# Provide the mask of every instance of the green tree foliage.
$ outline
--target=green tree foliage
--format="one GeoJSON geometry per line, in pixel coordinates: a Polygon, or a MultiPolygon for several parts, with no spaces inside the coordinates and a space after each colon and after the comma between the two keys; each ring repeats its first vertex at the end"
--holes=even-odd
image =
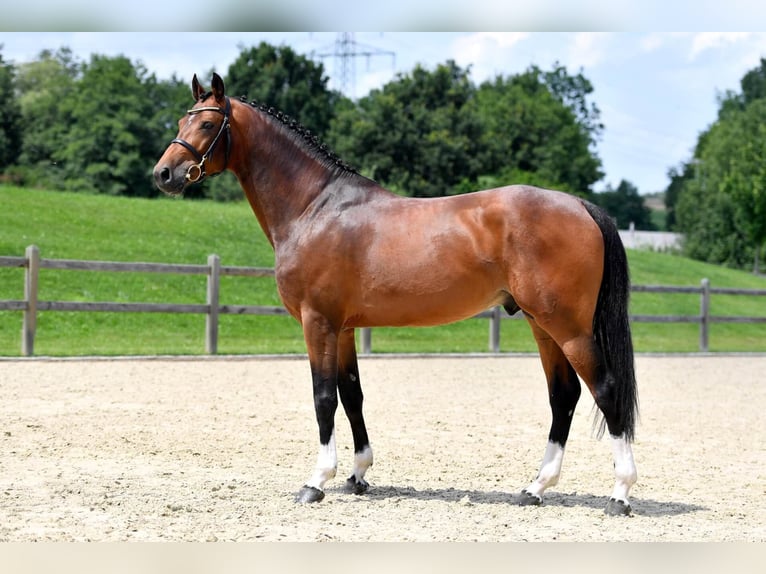
{"type": "Polygon", "coordinates": [[[666,229],[673,231],[677,231],[676,205],[686,183],[694,178],[694,164],[691,162],[684,162],[678,167],[671,168],[667,173],[670,183],[666,189],[665,194],[666,219],[665,224],[666,229]]]}
{"type": "Polygon", "coordinates": [[[655,226],[651,220],[651,211],[645,204],[636,186],[622,179],[615,190],[609,184],[606,191],[593,195],[594,201],[608,212],[616,221],[619,229],[627,229],[633,223],[636,229],[647,230],[654,230],[655,226]]]}
{"type": "MultiPolygon", "coordinates": [[[[325,140],[348,162],[399,193],[421,196],[443,195],[514,183],[527,183],[589,195],[591,185],[601,177],[600,162],[592,149],[601,129],[598,109],[588,101],[593,88],[581,74],[571,75],[559,65],[546,72],[534,67],[521,74],[488,82],[478,87],[471,82],[469,71],[449,61],[431,70],[418,66],[355,103],[328,89],[323,66],[287,48],[265,44],[243,49],[228,71],[227,86],[230,95],[243,95],[290,114],[325,140]]],[[[66,47],[54,52],[43,50],[37,60],[19,65],[16,78],[3,66],[1,78],[11,78],[11,96],[2,98],[0,117],[9,110],[17,93],[21,118],[20,145],[3,144],[4,149],[13,149],[14,170],[30,185],[99,193],[152,197],[159,194],[151,180],[151,169],[177,131],[177,121],[192,104],[188,78],[159,81],[142,66],[123,57],[91,56],[88,62],[77,61],[66,47]]],[[[235,179],[225,175],[188,188],[188,196],[226,200],[243,198],[235,179]]]]}
{"type": "Polygon", "coordinates": [[[17,162],[21,139],[22,129],[20,107],[14,91],[14,67],[4,61],[0,52],[0,170],[1,170],[17,162]]]}
{"type": "Polygon", "coordinates": [[[75,83],[79,75],[80,66],[69,49],[63,48],[54,53],[48,50],[41,52],[37,60],[19,65],[16,81],[16,88],[20,95],[20,102],[24,128],[19,162],[24,183],[31,185],[54,188],[61,186],[63,182],[63,174],[53,155],[63,148],[72,120],[66,109],[65,103],[75,90],[75,83]]]}
{"type": "Polygon", "coordinates": [[[553,71],[545,73],[533,65],[524,73],[483,83],[478,90],[477,103],[483,127],[482,142],[486,151],[484,172],[507,177],[506,183],[524,183],[541,182],[553,187],[588,197],[593,184],[603,177],[600,161],[592,150],[602,128],[597,107],[587,105],[587,97],[592,91],[592,85],[580,74],[571,77],[558,65],[553,71]],[[530,181],[526,174],[534,174],[534,180],[530,181]]]}
{"type": "Polygon", "coordinates": [[[145,161],[157,149],[154,143],[159,127],[151,121],[155,114],[155,102],[149,99],[145,84],[147,77],[146,70],[122,56],[113,58],[94,55],[89,63],[85,65],[76,89],[66,101],[65,110],[70,115],[72,122],[62,149],[54,152],[54,157],[63,164],[67,188],[118,195],[156,195],[156,191],[148,185],[151,168],[145,161]]]}
{"type": "Polygon", "coordinates": [[[409,74],[399,74],[396,79],[361,99],[357,106],[347,105],[340,108],[330,136],[333,146],[350,163],[371,177],[404,194],[423,197],[445,195],[464,178],[475,179],[480,172],[480,140],[481,128],[473,101],[475,90],[468,77],[468,72],[450,61],[429,71],[419,65],[409,74]]]}
{"type": "Polygon", "coordinates": [[[247,48],[240,46],[240,55],[230,66],[226,78],[227,91],[232,95],[245,95],[250,99],[276,108],[298,120],[308,128],[318,134],[326,133],[334,114],[333,107],[340,96],[327,88],[329,78],[325,75],[323,65],[297,53],[288,46],[276,47],[262,41],[258,46],[247,48]]]}
{"type": "Polygon", "coordinates": [[[556,63],[551,71],[543,72],[533,65],[526,74],[536,74],[544,83],[557,99],[574,113],[577,123],[587,132],[590,143],[594,143],[600,135],[604,128],[600,120],[600,111],[594,102],[589,102],[588,98],[594,91],[592,84],[583,74],[581,69],[577,75],[571,75],[564,66],[556,63]]]}
{"type": "Polygon", "coordinates": [[[746,106],[755,100],[766,99],[766,59],[761,58],[759,66],[747,72],[740,82],[742,91],[741,96],[738,98],[743,106],[746,106]]]}
{"type": "Polygon", "coordinates": [[[742,93],[727,93],[719,102],[718,120],[699,137],[692,163],[693,177],[687,176],[683,178],[676,206],[677,228],[685,234],[685,249],[689,256],[706,261],[740,267],[758,266],[766,240],[766,96],[766,60],[761,60],[760,66],[746,74],[741,81],[742,93]]]}
{"type": "Polygon", "coordinates": [[[159,194],[150,178],[154,163],[177,131],[177,120],[190,103],[190,88],[175,78],[160,83],[139,64],[134,64],[122,56],[112,58],[94,55],[87,64],[77,61],[67,47],[54,52],[47,50],[41,52],[37,60],[19,65],[16,81],[24,127],[18,170],[25,185],[122,195],[151,197],[159,194]]]}
{"type": "Polygon", "coordinates": [[[586,101],[593,88],[582,75],[570,76],[561,66],[546,74],[534,66],[518,76],[496,78],[476,88],[469,78],[469,71],[449,61],[430,71],[418,65],[410,74],[401,74],[393,81],[353,105],[347,105],[338,111],[331,133],[331,142],[341,154],[371,177],[407,195],[422,196],[442,195],[513,183],[525,183],[560,189],[589,196],[592,184],[601,179],[600,161],[592,149],[602,127],[598,120],[598,109],[586,101]]]}

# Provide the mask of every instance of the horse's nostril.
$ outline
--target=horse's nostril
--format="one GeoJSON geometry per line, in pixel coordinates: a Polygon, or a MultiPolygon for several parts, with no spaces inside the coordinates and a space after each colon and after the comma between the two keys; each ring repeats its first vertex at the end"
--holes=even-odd
{"type": "Polygon", "coordinates": [[[162,182],[166,183],[170,182],[171,176],[171,170],[167,167],[163,167],[161,170],[160,174],[160,178],[162,182]]]}

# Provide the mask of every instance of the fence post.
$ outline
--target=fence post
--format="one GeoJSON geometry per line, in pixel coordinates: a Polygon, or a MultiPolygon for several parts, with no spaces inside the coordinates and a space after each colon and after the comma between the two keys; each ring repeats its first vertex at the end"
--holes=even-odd
{"type": "Polygon", "coordinates": [[[220,283],[220,256],[213,254],[208,257],[209,271],[207,281],[207,304],[209,307],[206,317],[206,330],[205,349],[207,354],[217,354],[218,342],[220,283]]]}
{"type": "Polygon", "coordinates": [[[22,338],[22,356],[32,356],[34,353],[34,344],[36,332],[37,318],[38,290],[38,285],[40,258],[39,249],[36,245],[31,245],[26,248],[25,256],[26,258],[26,268],[24,290],[24,296],[26,307],[23,315],[22,338]]]}
{"type": "Polygon", "coordinates": [[[500,306],[495,306],[491,311],[491,315],[489,319],[489,351],[495,353],[499,353],[500,349],[500,330],[502,317],[501,316],[501,310],[500,306]]]}
{"type": "Polygon", "coordinates": [[[360,328],[361,339],[362,353],[365,354],[371,354],[371,328],[367,327],[360,328]]]}
{"type": "Polygon", "coordinates": [[[700,340],[699,344],[701,352],[707,352],[709,348],[709,332],[710,292],[710,284],[709,279],[703,278],[701,281],[700,317],[700,340]]]}

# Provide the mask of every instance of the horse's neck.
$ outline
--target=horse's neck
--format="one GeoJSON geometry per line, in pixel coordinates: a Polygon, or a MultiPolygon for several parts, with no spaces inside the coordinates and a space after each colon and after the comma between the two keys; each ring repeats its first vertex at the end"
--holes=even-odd
{"type": "Polygon", "coordinates": [[[287,238],[294,228],[294,223],[305,213],[310,213],[313,206],[321,205],[320,209],[328,208],[335,201],[365,201],[376,193],[392,195],[370,180],[340,166],[336,167],[315,150],[304,144],[290,132],[288,127],[280,126],[277,121],[261,111],[252,109],[254,116],[250,117],[245,129],[240,131],[237,141],[248,142],[240,150],[236,161],[230,163],[264,232],[273,246],[278,242],[287,238]]]}
{"type": "Polygon", "coordinates": [[[238,167],[234,171],[260,224],[272,245],[288,233],[291,225],[322,192],[332,177],[331,172],[309,151],[304,149],[281,130],[266,119],[261,119],[263,125],[258,129],[251,131],[251,138],[258,138],[251,142],[246,155],[240,158],[238,167]]]}

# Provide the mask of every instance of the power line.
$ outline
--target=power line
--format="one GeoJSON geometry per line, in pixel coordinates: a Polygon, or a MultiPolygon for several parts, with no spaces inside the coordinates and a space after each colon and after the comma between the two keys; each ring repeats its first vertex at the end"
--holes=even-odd
{"type": "Polygon", "coordinates": [[[325,47],[323,52],[311,51],[311,57],[322,59],[335,58],[334,68],[335,72],[334,77],[337,89],[352,98],[355,97],[355,87],[356,75],[355,58],[365,57],[368,65],[371,58],[375,56],[390,56],[392,60],[392,66],[395,67],[395,52],[359,43],[354,39],[354,33],[348,32],[337,33],[335,43],[330,47],[325,47]]]}

